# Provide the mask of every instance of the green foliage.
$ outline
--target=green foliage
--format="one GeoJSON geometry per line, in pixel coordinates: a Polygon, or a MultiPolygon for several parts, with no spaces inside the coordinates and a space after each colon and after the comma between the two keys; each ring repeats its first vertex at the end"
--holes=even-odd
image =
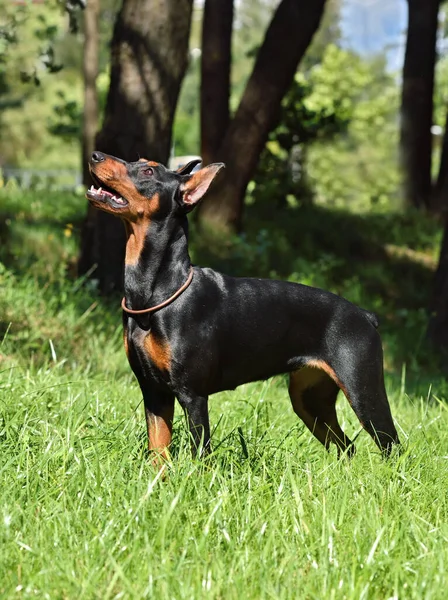
{"type": "Polygon", "coordinates": [[[174,155],[181,156],[196,154],[200,154],[200,112],[199,101],[200,71],[200,58],[197,51],[193,48],[190,54],[190,61],[186,75],[183,82],[175,117],[173,128],[172,144],[173,144],[174,155]]]}
{"type": "Polygon", "coordinates": [[[46,7],[41,6],[35,7],[31,3],[13,4],[1,0],[2,16],[0,23],[0,73],[6,81],[6,85],[3,89],[4,94],[9,88],[7,81],[10,77],[18,76],[23,83],[31,82],[35,85],[41,85],[41,72],[55,73],[59,72],[63,66],[56,62],[53,45],[59,33],[58,17],[61,15],[56,1],[48,2],[46,7]],[[15,74],[11,69],[11,64],[19,68],[15,74]],[[17,54],[21,55],[20,61],[17,61],[17,54]]]}
{"type": "MultiPolygon", "coordinates": [[[[66,3],[55,0],[41,4],[27,3],[18,6],[5,0],[0,0],[0,8],[6,7],[0,18],[0,106],[3,110],[0,116],[0,155],[3,163],[21,167],[48,168],[60,167],[61,156],[64,156],[64,167],[79,170],[83,91],[81,66],[82,62],[83,38],[82,26],[76,34],[68,32],[66,3]]],[[[101,109],[105,103],[109,79],[107,71],[110,57],[109,45],[115,14],[119,4],[118,0],[106,0],[101,3],[100,28],[100,66],[101,72],[98,82],[101,109]]],[[[81,15],[73,2],[73,15],[78,16],[78,23],[82,25],[81,15]]]]}
{"type": "Polygon", "coordinates": [[[434,97],[434,123],[443,128],[445,127],[447,108],[448,92],[447,94],[448,78],[448,56],[444,56],[438,61],[436,67],[436,81],[434,97]]]}
{"type": "MultiPolygon", "coordinates": [[[[16,12],[11,12],[9,11],[5,14],[0,22],[0,106],[2,109],[5,105],[2,96],[8,92],[9,88],[6,77],[7,65],[8,60],[13,49],[17,44],[17,30],[21,21],[24,17],[24,7],[20,7],[16,12]]],[[[2,2],[0,7],[4,8],[2,2]]]]}
{"type": "Polygon", "coordinates": [[[316,202],[365,210],[373,206],[396,207],[398,203],[399,178],[396,153],[397,140],[398,88],[392,76],[386,73],[384,61],[377,59],[368,61],[351,52],[330,44],[326,48],[320,63],[307,73],[298,73],[292,86],[284,100],[278,126],[271,134],[260,161],[254,181],[250,189],[249,201],[281,202],[290,197],[293,202],[308,204],[314,196],[316,202]]]}
{"type": "Polygon", "coordinates": [[[82,121],[83,109],[79,102],[73,99],[68,99],[65,91],[58,90],[55,95],[59,103],[54,105],[54,110],[53,114],[50,118],[48,128],[49,132],[54,135],[69,139],[75,137],[80,139],[82,127],[82,121]]]}
{"type": "MultiPolygon", "coordinates": [[[[28,3],[18,7],[10,2],[2,16],[2,24],[7,24],[11,19],[14,24],[14,39],[4,57],[2,65],[3,93],[1,98],[4,108],[1,114],[0,141],[0,154],[4,163],[26,166],[30,164],[51,166],[55,165],[57,154],[60,162],[61,143],[48,133],[49,120],[53,112],[53,98],[59,93],[72,94],[73,83],[77,76],[69,71],[64,71],[64,77],[57,75],[61,68],[61,64],[56,55],[55,44],[64,34],[64,15],[58,2],[54,1],[43,4],[28,3]]],[[[66,147],[66,168],[78,163],[76,154],[66,147]]]]}
{"type": "Polygon", "coordinates": [[[370,65],[353,52],[339,48],[333,44],[329,44],[325,49],[320,63],[302,78],[309,80],[310,91],[305,101],[306,109],[325,116],[333,115],[342,121],[349,122],[353,119],[356,105],[361,96],[365,94],[365,89],[372,81],[370,65]]]}

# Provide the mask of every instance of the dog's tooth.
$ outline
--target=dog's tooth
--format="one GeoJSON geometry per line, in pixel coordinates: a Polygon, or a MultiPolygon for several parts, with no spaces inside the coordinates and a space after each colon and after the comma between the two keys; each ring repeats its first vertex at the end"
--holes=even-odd
{"type": "Polygon", "coordinates": [[[99,188],[98,189],[97,191],[99,195],[100,194],[102,193],[102,188],[101,187],[99,188]]]}
{"type": "Polygon", "coordinates": [[[95,189],[93,185],[93,183],[90,188],[90,191],[95,191],[95,189]]]}

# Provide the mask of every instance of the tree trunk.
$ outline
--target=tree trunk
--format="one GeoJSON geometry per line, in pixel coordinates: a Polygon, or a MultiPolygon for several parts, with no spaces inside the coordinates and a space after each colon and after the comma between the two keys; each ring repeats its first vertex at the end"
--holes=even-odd
{"type": "Polygon", "coordinates": [[[430,314],[427,333],[427,337],[432,345],[445,354],[445,362],[448,357],[448,112],[447,114],[441,156],[439,171],[437,182],[434,188],[433,199],[433,208],[441,212],[444,217],[445,228],[441,246],[438,266],[434,277],[432,295],[429,308],[430,314]]]}
{"type": "Polygon", "coordinates": [[[447,211],[448,207],[448,113],[447,111],[441,154],[438,176],[436,184],[434,188],[432,208],[437,211],[447,211]]]}
{"type": "MultiPolygon", "coordinates": [[[[144,157],[166,164],[170,153],[172,124],[181,84],[188,62],[188,46],[193,0],[123,0],[122,8],[117,16],[111,46],[111,78],[103,126],[97,138],[96,149],[129,161],[144,157]]],[[[94,230],[93,240],[86,237],[82,242],[80,267],[85,272],[97,264],[94,277],[98,279],[101,292],[106,293],[122,288],[122,277],[125,239],[123,226],[119,220],[106,213],[89,214],[94,230]]]]}
{"type": "Polygon", "coordinates": [[[99,9],[99,0],[89,0],[84,10],[84,46],[83,63],[84,97],[83,128],[82,135],[82,159],[83,183],[87,186],[91,184],[90,174],[88,168],[88,159],[95,148],[95,137],[97,133],[98,125],[98,96],[96,84],[99,68],[99,33],[98,29],[99,9]]]}
{"type": "Polygon", "coordinates": [[[214,161],[225,134],[229,120],[230,73],[231,63],[231,48],[234,0],[206,0],[204,8],[202,32],[201,87],[201,154],[203,162],[206,165],[214,161]]]}
{"type": "Polygon", "coordinates": [[[282,0],[275,13],[266,33],[264,41],[259,51],[253,71],[250,77],[235,115],[229,125],[222,143],[215,159],[227,163],[220,185],[217,184],[200,208],[199,218],[202,224],[210,224],[226,229],[239,229],[241,225],[245,190],[254,172],[259,156],[280,109],[282,99],[291,84],[299,63],[319,25],[324,10],[325,0],[315,0],[311,2],[304,0],[282,0]]]}
{"type": "MultiPolygon", "coordinates": [[[[98,106],[98,96],[96,84],[99,68],[99,0],[89,0],[84,10],[84,43],[83,66],[84,92],[84,106],[81,155],[82,161],[82,182],[88,188],[92,183],[88,167],[88,160],[95,147],[95,140],[98,128],[99,111],[98,106]]],[[[82,228],[82,244],[77,271],[83,273],[87,272],[90,266],[89,261],[92,254],[95,237],[96,210],[88,204],[88,212],[82,228]]]]}
{"type": "Polygon", "coordinates": [[[433,292],[429,308],[430,310],[430,315],[427,334],[429,340],[433,346],[442,351],[448,355],[448,217],[445,217],[445,226],[438,265],[434,280],[433,292]]]}
{"type": "Polygon", "coordinates": [[[404,180],[404,194],[406,205],[420,208],[429,206],[432,188],[431,175],[432,140],[431,133],[433,109],[434,71],[435,66],[439,0],[408,0],[408,29],[403,74],[400,144],[401,162],[404,180]]]}

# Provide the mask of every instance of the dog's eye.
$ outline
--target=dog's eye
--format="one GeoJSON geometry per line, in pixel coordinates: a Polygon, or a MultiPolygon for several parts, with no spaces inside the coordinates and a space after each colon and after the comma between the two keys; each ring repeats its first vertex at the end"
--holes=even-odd
{"type": "Polygon", "coordinates": [[[143,174],[147,176],[152,176],[154,174],[154,170],[150,167],[143,170],[143,174]]]}

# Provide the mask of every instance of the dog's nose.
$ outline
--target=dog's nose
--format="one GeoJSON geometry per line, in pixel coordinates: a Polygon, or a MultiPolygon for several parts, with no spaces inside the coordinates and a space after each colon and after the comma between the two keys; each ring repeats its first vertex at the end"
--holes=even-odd
{"type": "Polygon", "coordinates": [[[91,156],[91,162],[97,163],[102,162],[105,160],[105,156],[103,153],[96,151],[94,151],[91,156]]]}

